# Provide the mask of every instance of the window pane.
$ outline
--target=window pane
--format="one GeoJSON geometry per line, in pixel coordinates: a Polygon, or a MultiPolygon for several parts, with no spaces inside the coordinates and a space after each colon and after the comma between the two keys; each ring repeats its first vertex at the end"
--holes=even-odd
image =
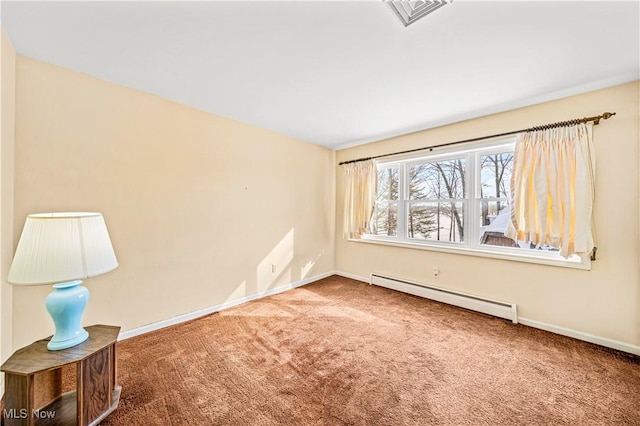
{"type": "Polygon", "coordinates": [[[408,209],[407,234],[409,238],[438,241],[459,242],[463,241],[464,229],[464,223],[463,221],[464,211],[462,202],[417,202],[409,203],[408,209]]]}
{"type": "Polygon", "coordinates": [[[464,198],[465,158],[448,160],[412,165],[409,169],[409,196],[411,200],[446,199],[464,198]]]}
{"type": "Polygon", "coordinates": [[[375,207],[372,219],[372,227],[371,234],[376,235],[397,236],[397,203],[378,202],[375,207]]]}
{"type": "Polygon", "coordinates": [[[504,235],[511,217],[509,204],[505,201],[492,201],[480,200],[481,207],[480,226],[480,244],[487,245],[546,251],[558,251],[558,250],[547,246],[537,247],[531,243],[523,241],[516,241],[509,238],[504,235]]]}
{"type": "Polygon", "coordinates": [[[398,194],[399,172],[397,168],[385,168],[378,170],[378,184],[377,201],[392,200],[398,200],[398,194]]]}
{"type": "Polygon", "coordinates": [[[492,225],[496,218],[501,217],[494,225],[503,224],[505,229],[508,220],[510,220],[510,207],[508,201],[504,200],[481,200],[480,203],[480,228],[492,225]]]}
{"type": "Polygon", "coordinates": [[[482,155],[480,159],[481,165],[481,182],[480,184],[481,198],[501,198],[510,196],[510,188],[513,160],[513,151],[487,155],[482,155]]]}
{"type": "Polygon", "coordinates": [[[509,238],[504,235],[510,220],[510,209],[507,201],[487,201],[483,200],[479,202],[481,207],[480,226],[480,243],[488,245],[512,247],[519,247],[516,241],[509,238]]]}

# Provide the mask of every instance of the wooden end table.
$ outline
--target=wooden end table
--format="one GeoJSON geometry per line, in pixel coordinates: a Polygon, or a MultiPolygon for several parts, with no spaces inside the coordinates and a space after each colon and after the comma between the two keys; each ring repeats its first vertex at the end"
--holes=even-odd
{"type": "Polygon", "coordinates": [[[89,333],[89,339],[77,346],[57,351],[49,351],[46,346],[51,337],[36,342],[15,352],[0,368],[5,374],[5,401],[3,413],[4,424],[8,426],[17,425],[31,426],[40,425],[96,425],[117,407],[122,387],[116,385],[116,344],[120,326],[94,325],[85,328],[89,333]],[[75,364],[77,381],[76,390],[62,394],[62,367],[69,364],[75,364]]]}

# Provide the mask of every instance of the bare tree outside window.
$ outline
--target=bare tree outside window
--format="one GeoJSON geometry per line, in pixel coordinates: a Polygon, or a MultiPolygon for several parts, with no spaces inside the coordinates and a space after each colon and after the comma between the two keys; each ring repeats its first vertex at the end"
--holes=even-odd
{"type": "Polygon", "coordinates": [[[513,247],[519,247],[517,242],[503,235],[510,219],[510,209],[509,205],[510,189],[513,161],[513,152],[511,151],[480,156],[480,215],[480,244],[513,247]]]}
{"type": "Polygon", "coordinates": [[[480,156],[481,173],[480,196],[482,200],[482,226],[490,225],[492,219],[502,211],[508,204],[508,199],[510,196],[510,184],[512,172],[513,160],[513,152],[504,152],[501,153],[480,156]]]}
{"type": "Polygon", "coordinates": [[[388,167],[390,168],[383,168],[378,170],[378,191],[375,208],[372,219],[372,234],[376,235],[397,236],[397,208],[399,185],[399,172],[398,168],[388,167]]]}
{"type": "Polygon", "coordinates": [[[428,162],[412,165],[409,170],[408,233],[409,238],[455,242],[464,241],[465,167],[465,158],[457,158],[457,159],[428,162]]]}

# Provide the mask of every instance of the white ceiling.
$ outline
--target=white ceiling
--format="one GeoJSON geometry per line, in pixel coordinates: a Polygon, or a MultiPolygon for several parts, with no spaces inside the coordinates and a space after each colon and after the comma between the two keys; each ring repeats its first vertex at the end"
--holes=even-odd
{"type": "MultiPolygon", "coordinates": [[[[18,53],[221,115],[307,141],[337,149],[640,79],[639,1],[566,2],[476,1],[455,0],[406,28],[383,1],[133,2],[1,2],[2,25],[18,53]]],[[[603,111],[585,111],[587,115],[603,111]]]]}

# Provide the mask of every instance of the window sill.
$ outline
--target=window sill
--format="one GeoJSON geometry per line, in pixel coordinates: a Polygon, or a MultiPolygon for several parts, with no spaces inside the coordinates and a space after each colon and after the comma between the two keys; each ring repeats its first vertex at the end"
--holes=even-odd
{"type": "Polygon", "coordinates": [[[528,254],[496,249],[497,250],[478,249],[464,246],[458,247],[453,247],[446,245],[425,244],[417,242],[398,241],[366,237],[360,239],[347,239],[351,242],[371,244],[406,248],[441,252],[453,254],[474,256],[521,262],[560,267],[584,270],[591,270],[591,262],[589,258],[578,260],[565,260],[558,255],[557,257],[545,256],[537,256],[528,254]]]}

